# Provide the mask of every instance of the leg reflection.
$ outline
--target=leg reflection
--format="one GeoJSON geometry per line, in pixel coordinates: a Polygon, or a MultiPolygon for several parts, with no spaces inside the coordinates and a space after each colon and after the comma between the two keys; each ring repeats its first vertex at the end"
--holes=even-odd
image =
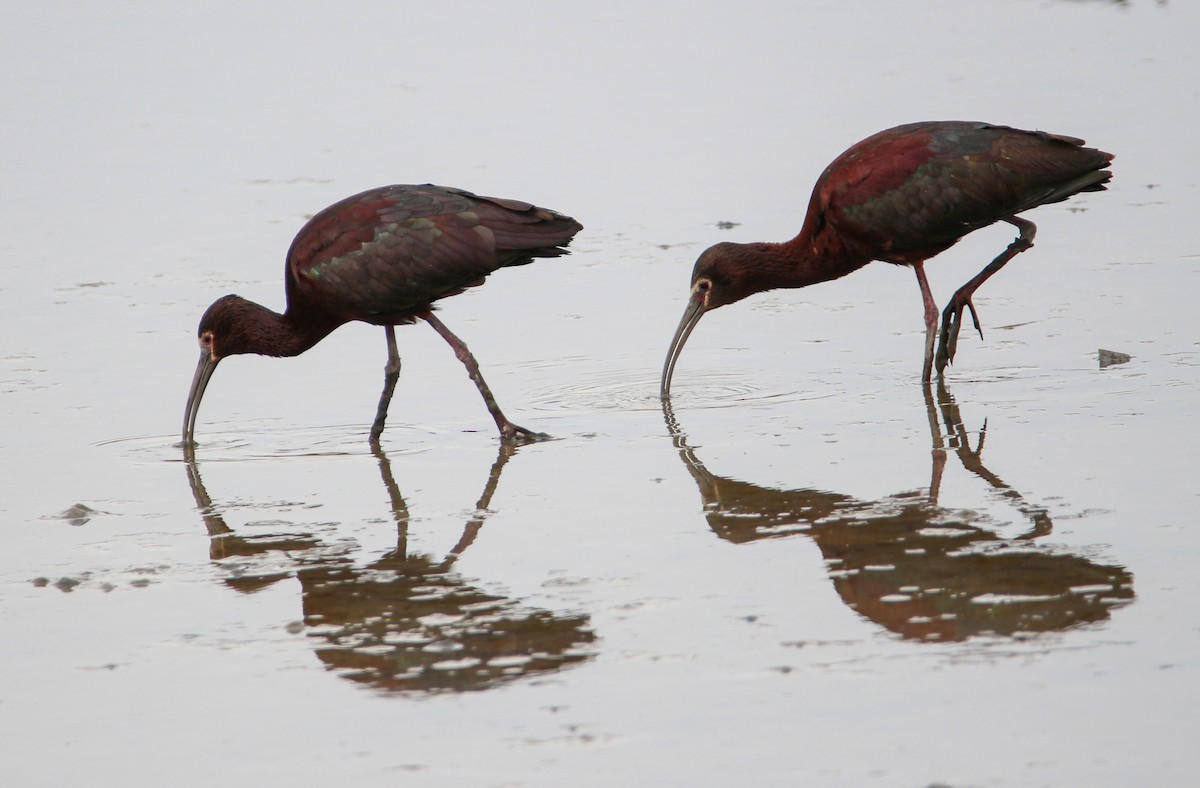
{"type": "Polygon", "coordinates": [[[930,499],[936,505],[947,451],[953,449],[965,469],[987,482],[999,494],[1030,520],[1032,528],[1020,537],[1030,539],[1048,535],[1053,530],[1053,522],[1045,508],[1028,502],[1020,492],[1012,488],[983,464],[982,454],[987,425],[986,419],[980,430],[976,448],[971,450],[969,433],[964,426],[959,407],[943,380],[937,380],[936,410],[930,385],[923,387],[933,446],[933,468],[930,489],[930,499]],[[942,436],[937,417],[939,410],[946,428],[949,446],[942,436]]]}
{"type": "Polygon", "coordinates": [[[513,446],[502,446],[478,502],[457,543],[444,558],[408,550],[409,511],[386,453],[374,447],[397,531],[396,548],[364,563],[339,539],[333,545],[312,534],[277,533],[249,539],[236,535],[205,489],[197,462],[187,463],[189,483],[211,541],[210,558],[226,569],[224,583],[249,593],[288,577],[299,579],[305,630],[322,665],[346,679],[382,690],[429,693],[481,690],[554,671],[590,659],[595,638],[587,615],[570,615],[531,607],[518,600],[485,591],[453,570],[454,561],[471,545],[486,519],[502,470],[515,451],[513,446]]]}
{"type": "Polygon", "coordinates": [[[699,490],[708,527],[722,539],[735,544],[805,534],[815,542],[826,561],[831,582],[843,601],[865,618],[908,639],[938,641],[1053,631],[1109,619],[1111,608],[1133,599],[1132,576],[1122,566],[1101,564],[1084,555],[1070,554],[1034,541],[1053,527],[1045,509],[1031,504],[981,463],[982,441],[972,450],[958,408],[942,385],[936,403],[926,388],[926,402],[932,435],[931,480],[929,491],[913,490],[873,500],[816,488],[777,489],[718,475],[704,465],[682,431],[668,401],[664,401],[664,417],[675,448],[699,490]],[[967,470],[979,476],[1034,523],[1018,540],[1004,539],[988,526],[987,513],[945,508],[939,504],[945,459],[951,448],[967,470]],[[941,432],[939,414],[947,427],[948,440],[941,432]]]}

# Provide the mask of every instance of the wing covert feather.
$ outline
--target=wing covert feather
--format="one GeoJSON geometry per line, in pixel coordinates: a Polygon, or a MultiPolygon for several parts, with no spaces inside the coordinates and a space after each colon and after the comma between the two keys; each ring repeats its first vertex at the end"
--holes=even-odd
{"type": "Polygon", "coordinates": [[[1062,200],[1080,191],[1101,189],[1111,174],[1099,169],[1112,160],[1110,154],[1084,147],[1078,139],[981,123],[936,122],[901,126],[867,138],[833,161],[819,180],[813,197],[823,222],[848,241],[847,245],[872,258],[902,263],[923,259],[944,250],[969,232],[1042,204],[1062,200]]]}
{"type": "Polygon", "coordinates": [[[499,267],[530,262],[533,258],[566,254],[564,247],[581,226],[571,218],[523,202],[482,197],[461,190],[429,185],[395,185],[371,190],[336,203],[313,217],[297,236],[288,255],[288,301],[303,300],[350,319],[383,323],[408,321],[413,313],[428,309],[433,302],[479,283],[499,267]]]}

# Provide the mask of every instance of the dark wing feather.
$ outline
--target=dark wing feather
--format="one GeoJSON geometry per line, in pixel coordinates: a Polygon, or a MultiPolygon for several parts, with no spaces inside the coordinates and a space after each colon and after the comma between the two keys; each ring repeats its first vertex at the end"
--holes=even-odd
{"type": "Polygon", "coordinates": [[[343,318],[383,324],[410,321],[415,313],[429,309],[433,302],[479,283],[498,267],[528,263],[532,258],[565,255],[565,246],[582,226],[570,218],[526,203],[482,197],[460,190],[430,185],[396,185],[371,190],[334,204],[314,217],[298,234],[288,255],[288,303],[303,302],[308,310],[317,309],[343,318]]]}
{"type": "Polygon", "coordinates": [[[1064,200],[1081,191],[1103,190],[1112,173],[1104,169],[1113,160],[1110,154],[1083,146],[1083,140],[980,123],[950,121],[912,124],[884,131],[857,144],[832,163],[818,183],[813,197],[824,223],[836,232],[848,249],[869,258],[908,263],[935,255],[972,231],[1042,204],[1064,200]]]}

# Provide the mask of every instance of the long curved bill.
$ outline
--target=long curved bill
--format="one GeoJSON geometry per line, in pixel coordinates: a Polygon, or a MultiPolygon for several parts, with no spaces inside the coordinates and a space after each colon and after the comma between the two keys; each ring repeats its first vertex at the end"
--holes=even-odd
{"type": "Polygon", "coordinates": [[[219,362],[220,358],[215,358],[208,352],[202,351],[199,360],[191,386],[186,406],[182,437],[183,446],[188,449],[194,445],[193,436],[196,419],[202,396],[209,381],[219,362]]]}
{"type": "Polygon", "coordinates": [[[661,399],[668,399],[671,380],[677,360],[688,337],[706,311],[703,299],[692,294],[670,346],[663,370],[660,394],[661,399]]]}

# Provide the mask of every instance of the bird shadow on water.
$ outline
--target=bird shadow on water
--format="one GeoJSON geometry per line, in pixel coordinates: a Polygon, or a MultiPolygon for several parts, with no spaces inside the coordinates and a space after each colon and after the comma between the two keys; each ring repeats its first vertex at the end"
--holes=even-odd
{"type": "Polygon", "coordinates": [[[518,600],[481,590],[454,570],[455,561],[473,543],[485,521],[503,469],[518,449],[504,444],[492,466],[481,495],[456,545],[442,558],[408,550],[409,511],[386,454],[378,446],[373,450],[390,501],[391,515],[397,529],[397,547],[367,564],[358,564],[343,545],[332,545],[309,533],[241,536],[229,526],[203,483],[199,463],[188,455],[186,465],[190,487],[210,538],[210,559],[228,569],[222,581],[236,592],[253,593],[291,576],[299,580],[305,632],[320,662],[343,678],[384,691],[417,694],[452,693],[482,690],[551,673],[590,659],[595,638],[587,615],[565,615],[524,605],[518,600]]]}
{"type": "Polygon", "coordinates": [[[931,482],[927,490],[906,491],[877,500],[862,500],[846,494],[810,488],[780,490],[720,476],[708,469],[688,443],[667,399],[663,411],[672,440],[701,494],[708,527],[723,540],[739,544],[803,533],[816,542],[825,560],[830,580],[845,604],[870,621],[908,640],[935,642],[963,641],[976,637],[1021,637],[1108,620],[1111,609],[1134,599],[1132,575],[1122,566],[1101,564],[1086,557],[1038,543],[1054,529],[1048,510],[1031,503],[983,464],[982,455],[986,426],[980,431],[978,443],[973,449],[956,402],[941,382],[935,396],[928,385],[923,387],[932,440],[931,482]],[[1029,523],[1016,538],[1004,538],[978,523],[980,516],[939,505],[943,471],[950,452],[957,456],[964,468],[987,483],[995,496],[1015,508],[1029,523]]]}

